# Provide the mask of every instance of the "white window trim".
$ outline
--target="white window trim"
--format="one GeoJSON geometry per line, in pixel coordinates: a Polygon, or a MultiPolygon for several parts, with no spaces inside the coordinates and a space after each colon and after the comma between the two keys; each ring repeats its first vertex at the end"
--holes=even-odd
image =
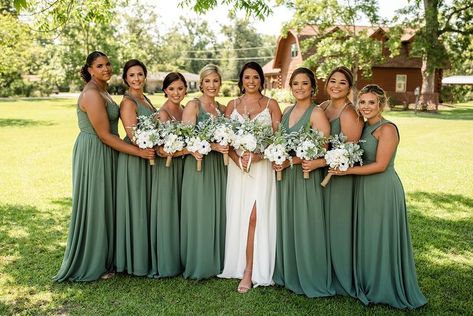
{"type": "Polygon", "coordinates": [[[396,74],[395,91],[397,93],[405,93],[407,90],[407,75],[405,74],[396,74]],[[402,88],[398,89],[398,88],[400,84],[403,84],[402,88]]]}

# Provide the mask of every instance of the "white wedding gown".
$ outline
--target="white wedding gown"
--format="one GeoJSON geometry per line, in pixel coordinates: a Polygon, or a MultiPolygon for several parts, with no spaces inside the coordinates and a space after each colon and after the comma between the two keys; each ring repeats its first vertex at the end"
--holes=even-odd
{"type": "MultiPolygon", "coordinates": [[[[269,161],[265,159],[251,164],[249,173],[244,172],[230,158],[228,168],[226,199],[226,230],[224,271],[217,277],[242,279],[246,264],[246,251],[249,220],[253,206],[256,204],[256,225],[254,239],[253,263],[252,272],[252,282],[254,286],[265,286],[273,284],[272,278],[275,264],[276,234],[276,188],[274,171],[269,161]]],[[[267,106],[263,111],[253,118],[265,124],[272,125],[271,116],[267,106]]],[[[232,119],[244,120],[235,108],[231,114],[232,119]]]]}

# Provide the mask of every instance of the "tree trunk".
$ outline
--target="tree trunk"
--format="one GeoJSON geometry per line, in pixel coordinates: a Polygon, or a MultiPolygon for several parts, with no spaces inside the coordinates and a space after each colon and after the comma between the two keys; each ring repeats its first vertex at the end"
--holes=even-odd
{"type": "Polygon", "coordinates": [[[429,64],[429,60],[428,56],[424,55],[422,59],[422,66],[421,70],[422,78],[422,82],[421,93],[419,101],[422,110],[437,110],[438,104],[438,96],[435,92],[435,69],[430,69],[429,64]]]}

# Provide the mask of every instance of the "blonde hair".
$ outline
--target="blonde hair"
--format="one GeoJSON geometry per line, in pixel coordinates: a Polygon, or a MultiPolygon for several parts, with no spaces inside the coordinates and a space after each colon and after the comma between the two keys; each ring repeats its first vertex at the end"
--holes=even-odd
{"type": "Polygon", "coordinates": [[[358,102],[362,94],[371,93],[377,96],[378,101],[379,103],[380,111],[381,113],[388,104],[388,99],[385,92],[379,85],[375,84],[368,84],[359,91],[357,99],[357,108],[358,110],[359,106],[358,102]]]}
{"type": "Polygon", "coordinates": [[[222,81],[222,77],[219,69],[218,66],[217,66],[213,64],[206,64],[201,70],[199,74],[200,79],[199,90],[202,91],[202,84],[205,77],[212,73],[217,73],[218,77],[219,75],[220,82],[222,81]]]}

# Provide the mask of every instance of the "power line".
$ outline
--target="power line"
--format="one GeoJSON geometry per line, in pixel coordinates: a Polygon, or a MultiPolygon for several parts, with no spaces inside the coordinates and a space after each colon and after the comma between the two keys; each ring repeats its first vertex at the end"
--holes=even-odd
{"type": "Polygon", "coordinates": [[[241,51],[258,49],[265,48],[269,48],[274,49],[274,46],[259,46],[261,47],[257,47],[239,48],[226,48],[210,50],[193,50],[181,51],[184,53],[192,53],[211,52],[230,51],[241,51]]]}
{"type": "Polygon", "coordinates": [[[217,61],[216,60],[220,61],[227,60],[227,61],[234,60],[248,60],[265,59],[274,58],[274,56],[262,56],[258,57],[243,57],[237,58],[239,57],[233,58],[188,58],[184,57],[180,59],[187,60],[213,61],[217,61]]]}

